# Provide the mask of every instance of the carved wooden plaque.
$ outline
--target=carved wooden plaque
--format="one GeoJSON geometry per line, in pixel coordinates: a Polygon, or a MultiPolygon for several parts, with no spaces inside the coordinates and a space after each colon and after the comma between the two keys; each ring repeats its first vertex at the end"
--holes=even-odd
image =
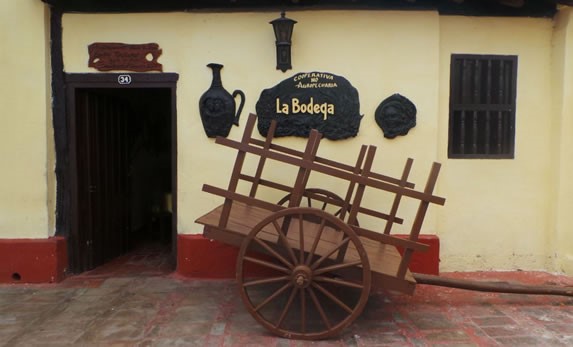
{"type": "Polygon", "coordinates": [[[163,71],[162,64],[158,63],[157,61],[162,52],[157,43],[137,44],[113,43],[103,43],[98,42],[88,45],[89,59],[88,66],[101,71],[124,70],[137,72],[158,71],[163,71]]]}

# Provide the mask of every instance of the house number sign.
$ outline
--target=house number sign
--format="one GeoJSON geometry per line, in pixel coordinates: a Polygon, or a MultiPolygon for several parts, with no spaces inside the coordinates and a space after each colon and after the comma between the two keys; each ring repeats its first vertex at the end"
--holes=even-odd
{"type": "Polygon", "coordinates": [[[357,90],[343,77],[324,72],[306,72],[297,74],[283,81],[271,88],[263,90],[256,105],[256,109],[258,117],[258,129],[262,136],[266,136],[272,120],[277,120],[277,128],[274,136],[293,136],[308,137],[311,129],[316,129],[322,133],[325,138],[336,140],[355,136],[358,132],[362,116],[359,112],[359,99],[357,90]]]}
{"type": "Polygon", "coordinates": [[[121,74],[123,75],[119,75],[117,81],[118,79],[118,84],[123,85],[127,85],[131,84],[132,80],[131,76],[129,75],[121,74]]]}

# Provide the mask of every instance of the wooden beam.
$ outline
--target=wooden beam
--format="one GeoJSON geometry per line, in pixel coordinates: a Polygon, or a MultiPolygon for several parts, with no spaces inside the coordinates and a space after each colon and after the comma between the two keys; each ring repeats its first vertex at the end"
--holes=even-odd
{"type": "Polygon", "coordinates": [[[417,283],[422,284],[446,287],[486,292],[509,293],[535,295],[553,295],[573,297],[573,287],[569,286],[545,285],[536,285],[516,283],[511,283],[499,281],[484,281],[460,279],[450,278],[432,275],[417,273],[412,273],[417,283]]]}
{"type": "Polygon", "coordinates": [[[60,8],[50,7],[50,44],[52,104],[52,112],[56,158],[55,166],[56,184],[56,235],[61,236],[68,236],[69,228],[70,194],[69,187],[68,138],[66,114],[66,103],[63,59],[62,38],[62,12],[60,8]]]}
{"type": "Polygon", "coordinates": [[[496,0],[502,5],[516,8],[520,8],[524,6],[525,2],[524,0],[496,0]]]}
{"type": "Polygon", "coordinates": [[[125,13],[189,11],[196,12],[274,12],[300,10],[424,10],[438,11],[442,15],[495,16],[552,17],[556,11],[556,4],[572,5],[573,0],[352,0],[306,0],[302,1],[284,0],[269,2],[263,2],[256,0],[126,0],[119,1],[115,0],[80,1],[74,0],[40,0],[46,3],[59,8],[64,12],[91,13],[125,13]]]}

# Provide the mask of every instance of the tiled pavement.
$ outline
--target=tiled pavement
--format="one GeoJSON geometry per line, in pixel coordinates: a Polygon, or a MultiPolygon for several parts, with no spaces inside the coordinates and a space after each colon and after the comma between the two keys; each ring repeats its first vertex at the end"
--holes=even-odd
{"type": "MultiPolygon", "coordinates": [[[[382,292],[372,294],[364,313],[336,339],[314,342],[280,339],[269,334],[252,319],[241,303],[233,280],[195,280],[179,277],[168,272],[159,259],[141,257],[110,266],[106,269],[72,277],[59,284],[51,285],[0,285],[0,346],[281,346],[538,346],[573,346],[573,298],[562,297],[483,293],[419,285],[414,296],[382,292]]],[[[542,273],[524,272],[503,273],[456,273],[442,275],[463,278],[506,280],[543,284],[573,285],[573,278],[542,273]]]]}

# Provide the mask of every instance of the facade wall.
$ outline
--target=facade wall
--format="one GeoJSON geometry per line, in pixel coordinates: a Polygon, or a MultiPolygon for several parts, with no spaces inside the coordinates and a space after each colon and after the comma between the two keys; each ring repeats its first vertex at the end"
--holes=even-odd
{"type": "MultiPolygon", "coordinates": [[[[287,16],[296,20],[292,50],[293,70],[283,73],[275,69],[274,35],[268,22],[277,17],[277,13],[63,14],[64,69],[67,73],[98,72],[87,67],[88,56],[87,47],[92,42],[158,43],[164,52],[159,60],[165,71],[179,73],[177,109],[178,115],[178,231],[182,234],[201,233],[201,227],[193,221],[220,203],[221,198],[201,192],[202,183],[226,187],[235,152],[216,144],[205,136],[199,116],[198,100],[211,83],[211,72],[206,66],[210,62],[223,63],[222,80],[226,90],[242,89],[247,97],[240,127],[231,129],[230,138],[240,138],[247,113],[254,112],[260,92],[299,72],[322,71],[344,76],[358,89],[363,118],[357,138],[339,141],[323,140],[319,155],[352,164],[362,143],[379,146],[374,170],[398,176],[407,157],[415,158],[412,180],[422,187],[432,161],[443,163],[437,194],[447,198],[446,207],[431,206],[423,231],[441,236],[441,270],[483,270],[540,269],[573,273],[573,216],[569,213],[573,194],[571,152],[572,109],[567,103],[573,90],[571,58],[573,38],[569,10],[562,10],[554,21],[550,19],[440,16],[435,12],[351,11],[292,11],[287,16]],[[449,63],[451,53],[518,54],[518,71],[515,160],[447,159],[449,83],[449,63]],[[374,112],[381,100],[397,92],[410,99],[418,107],[417,124],[407,136],[386,140],[374,120],[374,112]]],[[[2,155],[10,165],[2,170],[0,183],[0,238],[45,238],[52,234],[54,183],[47,47],[47,9],[39,0],[0,4],[1,41],[5,48],[0,56],[3,76],[11,82],[2,84],[1,103],[16,116],[2,118],[3,135],[0,139],[2,155]]],[[[295,170],[269,164],[264,174],[288,185],[294,181],[295,170]]],[[[344,195],[339,182],[312,175],[308,186],[319,186],[344,195]]],[[[277,144],[303,149],[306,140],[297,138],[279,138],[277,144]]],[[[417,206],[405,201],[398,215],[411,219],[417,206]]],[[[378,197],[366,194],[365,207],[385,204],[378,197]]],[[[262,191],[269,201],[280,200],[281,194],[262,191]]],[[[376,229],[376,221],[360,220],[364,226],[376,229]]],[[[399,233],[408,232],[408,224],[395,229],[399,233]]],[[[254,170],[255,161],[248,161],[246,165],[254,170]]]]}
{"type": "Polygon", "coordinates": [[[571,180],[573,173],[573,140],[570,135],[573,130],[573,109],[569,102],[573,96],[573,64],[571,60],[573,56],[573,28],[571,24],[572,13],[571,9],[562,9],[555,19],[553,42],[553,86],[554,94],[552,99],[555,118],[552,134],[555,148],[553,155],[555,166],[555,171],[552,178],[554,195],[553,216],[551,228],[552,237],[551,250],[556,257],[556,270],[567,273],[573,273],[573,218],[571,212],[573,208],[573,184],[571,180]]]}
{"type": "Polygon", "coordinates": [[[50,113],[50,88],[47,39],[49,18],[47,7],[39,1],[31,0],[22,1],[0,1],[0,41],[2,48],[0,54],[0,73],[2,80],[0,87],[0,103],[2,110],[0,120],[0,156],[4,162],[0,175],[0,238],[46,238],[51,231],[48,208],[47,158],[49,149],[48,130],[51,126],[50,113]]]}
{"type": "Polygon", "coordinates": [[[553,256],[549,244],[552,234],[549,230],[551,211],[554,162],[550,159],[555,149],[552,142],[554,118],[550,109],[552,92],[551,75],[551,52],[552,24],[551,19],[511,18],[481,18],[445,16],[440,19],[440,113],[439,160],[444,163],[444,174],[440,180],[440,192],[448,198],[447,205],[440,213],[439,232],[442,242],[442,270],[475,269],[553,269],[553,256]],[[518,55],[515,159],[507,160],[447,159],[447,142],[449,98],[449,72],[450,56],[454,53],[518,55]]]}
{"type": "MultiPolygon", "coordinates": [[[[442,270],[450,270],[527,268],[555,270],[562,257],[554,252],[555,247],[567,234],[559,231],[567,223],[555,215],[552,208],[565,202],[566,197],[554,190],[554,176],[563,157],[552,158],[559,145],[555,141],[555,120],[547,109],[556,87],[552,82],[552,19],[486,18],[440,16],[432,12],[362,12],[323,11],[319,12],[290,12],[288,16],[297,20],[293,40],[293,71],[326,71],[344,76],[359,90],[363,119],[359,135],[355,139],[323,143],[319,154],[351,163],[362,143],[380,146],[375,169],[397,175],[406,156],[416,158],[414,178],[418,183],[424,178],[431,161],[438,160],[444,164],[438,187],[439,194],[448,198],[446,206],[431,208],[423,231],[438,234],[442,240],[442,270]],[[452,53],[499,54],[518,55],[518,73],[515,160],[453,160],[447,158],[447,143],[450,57],[452,53]],[[411,99],[418,108],[418,123],[408,136],[386,140],[374,121],[373,114],[379,102],[393,93],[399,93],[411,99]]],[[[294,72],[282,73],[274,69],[273,32],[266,23],[274,18],[274,13],[214,14],[186,13],[157,15],[65,15],[64,20],[64,57],[66,72],[88,72],[86,47],[90,42],[113,41],[134,43],[157,42],[165,50],[161,60],[165,71],[180,73],[178,90],[179,213],[178,228],[180,233],[198,233],[201,229],[193,220],[220,203],[220,198],[201,193],[200,186],[206,182],[225,187],[234,153],[218,146],[205,137],[198,115],[198,98],[209,85],[211,76],[205,65],[210,62],[224,63],[223,82],[228,90],[241,88],[247,95],[246,112],[253,112],[260,90],[274,85],[294,72]]],[[[268,174],[283,182],[293,182],[294,170],[269,166],[268,174]]],[[[321,177],[311,177],[311,183],[340,193],[340,186],[321,177]]],[[[279,140],[282,145],[303,148],[304,139],[287,138],[279,140]]],[[[402,214],[411,217],[416,206],[406,204],[402,214]]],[[[366,206],[380,204],[376,197],[367,197],[366,206]]],[[[239,138],[241,131],[235,128],[229,137],[239,138]]],[[[269,201],[281,198],[268,193],[269,201]]],[[[368,219],[364,224],[376,228],[368,219]]],[[[408,225],[397,230],[407,232],[408,225]]]]}
{"type": "MultiPolygon", "coordinates": [[[[439,49],[439,16],[432,12],[411,12],[321,11],[317,12],[289,12],[288,16],[296,20],[293,39],[293,69],[284,74],[276,69],[274,34],[269,21],[277,17],[277,13],[240,13],[218,14],[187,13],[167,14],[128,14],[106,15],[65,14],[63,20],[64,65],[66,72],[96,72],[87,67],[88,56],[87,47],[91,42],[158,43],[163,50],[160,60],[165,72],[179,72],[177,109],[178,115],[178,233],[201,233],[202,227],[193,221],[222,202],[222,198],[201,192],[204,182],[226,188],[236,152],[218,145],[205,136],[198,112],[199,97],[211,84],[211,71],[205,66],[211,62],[223,63],[222,78],[224,87],[230,91],[241,88],[247,96],[241,126],[249,112],[255,112],[255,105],[262,90],[271,87],[298,72],[322,71],[344,76],[358,89],[363,117],[359,134],[356,138],[336,142],[324,140],[318,155],[353,164],[362,144],[379,145],[376,170],[399,176],[407,156],[415,157],[414,180],[423,184],[432,162],[436,160],[438,67],[439,49]],[[405,137],[387,141],[374,121],[374,112],[379,103],[394,93],[400,93],[412,100],[418,109],[418,125],[405,137]]],[[[296,168],[268,164],[264,174],[282,183],[294,183],[296,168]]],[[[325,176],[312,176],[308,186],[320,186],[344,196],[347,185],[340,187],[340,181],[326,181],[325,176]]],[[[299,138],[279,138],[276,143],[303,150],[306,140],[299,138]]],[[[437,209],[432,209],[427,219],[427,231],[434,233],[437,209]]],[[[275,191],[260,197],[277,202],[283,196],[275,191]]],[[[374,206],[379,203],[375,196],[366,195],[365,206],[374,206]]],[[[242,127],[233,128],[229,137],[239,139],[242,133],[242,127]]],[[[413,216],[415,205],[405,204],[404,215],[413,216]]],[[[247,163],[254,171],[255,161],[247,163]]],[[[372,221],[360,220],[365,225],[372,221]]]]}

